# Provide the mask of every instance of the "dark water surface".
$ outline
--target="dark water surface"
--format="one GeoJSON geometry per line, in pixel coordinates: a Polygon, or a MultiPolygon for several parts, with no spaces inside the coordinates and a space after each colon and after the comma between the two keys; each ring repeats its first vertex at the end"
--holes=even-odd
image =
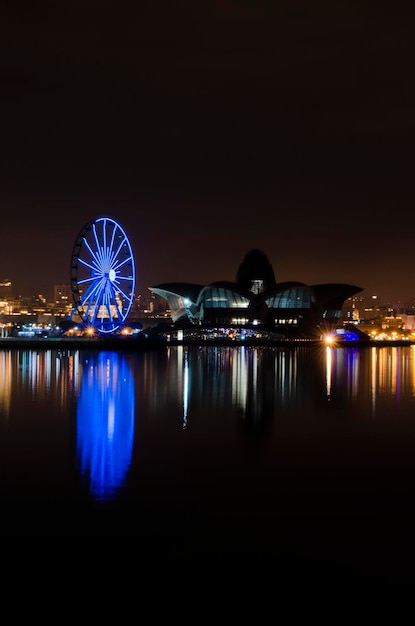
{"type": "Polygon", "coordinates": [[[330,348],[298,346],[289,348],[211,347],[177,347],[138,353],[110,351],[0,350],[0,493],[2,512],[0,525],[3,540],[70,541],[74,546],[97,543],[126,546],[139,558],[163,559],[206,558],[228,562],[260,557],[284,566],[287,572],[325,572],[328,579],[339,575],[391,585],[409,583],[414,555],[415,439],[415,347],[330,348]]]}

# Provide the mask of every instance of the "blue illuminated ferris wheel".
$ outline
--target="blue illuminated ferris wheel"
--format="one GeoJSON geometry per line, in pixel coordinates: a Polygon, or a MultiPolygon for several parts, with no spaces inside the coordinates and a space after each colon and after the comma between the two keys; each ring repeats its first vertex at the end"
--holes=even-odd
{"type": "Polygon", "coordinates": [[[76,239],[72,253],[71,268],[71,288],[75,306],[73,314],[78,314],[85,326],[90,327],[101,333],[113,333],[125,323],[133,302],[135,285],[135,265],[131,246],[125,232],[117,222],[107,217],[101,217],[90,221],[83,227],[76,239]]]}

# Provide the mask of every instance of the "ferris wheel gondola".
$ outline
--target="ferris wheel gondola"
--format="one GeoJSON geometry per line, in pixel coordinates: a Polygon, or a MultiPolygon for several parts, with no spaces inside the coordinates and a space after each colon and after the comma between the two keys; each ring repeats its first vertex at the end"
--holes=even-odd
{"type": "Polygon", "coordinates": [[[101,217],[90,221],[84,226],[77,237],[73,248],[71,264],[71,288],[74,301],[74,308],[73,315],[78,315],[84,325],[92,328],[101,333],[114,333],[124,325],[133,303],[135,284],[135,266],[133,252],[126,233],[118,223],[109,217],[101,217]]]}

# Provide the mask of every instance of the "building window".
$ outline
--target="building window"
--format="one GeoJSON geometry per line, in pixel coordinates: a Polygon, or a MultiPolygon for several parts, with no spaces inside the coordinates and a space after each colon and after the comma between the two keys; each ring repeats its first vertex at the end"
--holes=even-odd
{"type": "Polygon", "coordinates": [[[257,295],[263,292],[264,290],[264,280],[262,279],[254,279],[256,280],[252,280],[250,290],[253,293],[257,295]]]}

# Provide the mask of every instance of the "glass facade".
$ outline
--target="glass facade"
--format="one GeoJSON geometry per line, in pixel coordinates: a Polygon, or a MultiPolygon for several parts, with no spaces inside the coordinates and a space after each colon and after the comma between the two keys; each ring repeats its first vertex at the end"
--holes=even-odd
{"type": "Polygon", "coordinates": [[[183,302],[181,297],[171,293],[166,296],[166,297],[170,310],[175,311],[176,311],[185,307],[183,307],[183,302]]]}
{"type": "Polygon", "coordinates": [[[223,287],[205,287],[202,291],[198,299],[198,305],[202,302],[205,309],[210,308],[234,308],[241,309],[248,308],[250,301],[248,298],[223,287]]]}
{"type": "Polygon", "coordinates": [[[278,309],[310,309],[313,302],[311,291],[306,287],[294,287],[286,290],[266,300],[266,303],[269,308],[278,309]]]}

